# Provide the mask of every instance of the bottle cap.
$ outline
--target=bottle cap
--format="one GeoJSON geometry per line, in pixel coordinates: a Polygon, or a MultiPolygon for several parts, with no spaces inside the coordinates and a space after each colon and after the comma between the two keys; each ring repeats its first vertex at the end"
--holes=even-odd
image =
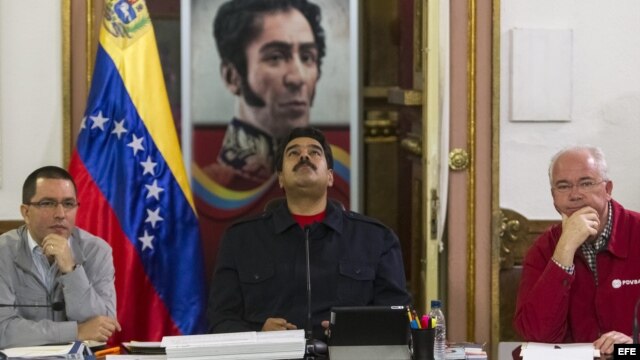
{"type": "Polygon", "coordinates": [[[431,308],[438,307],[436,308],[440,308],[441,306],[441,301],[439,300],[431,300],[431,308]]]}

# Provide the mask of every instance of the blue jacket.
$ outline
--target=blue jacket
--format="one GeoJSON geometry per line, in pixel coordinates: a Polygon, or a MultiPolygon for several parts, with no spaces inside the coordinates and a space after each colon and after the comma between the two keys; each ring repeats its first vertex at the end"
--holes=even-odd
{"type": "MultiPolygon", "coordinates": [[[[305,251],[305,231],[296,223],[284,202],[279,206],[261,215],[232,224],[223,236],[210,291],[208,311],[211,332],[259,331],[268,317],[280,317],[304,330],[307,310],[305,251]]],[[[323,338],[322,320],[328,320],[331,306],[380,305],[408,305],[411,300],[406,288],[400,245],[396,235],[387,227],[375,220],[351,211],[346,211],[328,201],[325,220],[310,226],[310,248],[312,311],[312,322],[315,338],[323,338]]]]}

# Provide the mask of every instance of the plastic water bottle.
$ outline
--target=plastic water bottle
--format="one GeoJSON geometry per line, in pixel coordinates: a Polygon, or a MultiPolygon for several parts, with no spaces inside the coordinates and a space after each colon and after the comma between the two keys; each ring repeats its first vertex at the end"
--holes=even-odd
{"type": "Polygon", "coordinates": [[[445,360],[446,336],[446,323],[444,314],[442,310],[442,305],[440,300],[431,300],[431,309],[429,313],[429,318],[435,318],[436,322],[434,340],[434,360],[445,360]]]}

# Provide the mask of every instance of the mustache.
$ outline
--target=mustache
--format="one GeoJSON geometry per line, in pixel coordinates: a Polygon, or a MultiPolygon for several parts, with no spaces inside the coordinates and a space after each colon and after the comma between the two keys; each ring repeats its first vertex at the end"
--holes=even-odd
{"type": "Polygon", "coordinates": [[[297,171],[300,167],[305,165],[308,166],[314,170],[314,171],[317,170],[316,166],[312,163],[311,163],[309,159],[305,157],[302,157],[299,162],[294,166],[293,171],[297,171]]]}

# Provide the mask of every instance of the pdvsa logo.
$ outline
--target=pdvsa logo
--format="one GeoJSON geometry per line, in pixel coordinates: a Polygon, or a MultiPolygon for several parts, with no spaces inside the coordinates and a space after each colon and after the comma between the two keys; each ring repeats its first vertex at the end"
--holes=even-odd
{"type": "Polygon", "coordinates": [[[612,282],[612,288],[617,289],[623,286],[636,285],[640,285],[640,279],[614,279],[612,282]]]}

